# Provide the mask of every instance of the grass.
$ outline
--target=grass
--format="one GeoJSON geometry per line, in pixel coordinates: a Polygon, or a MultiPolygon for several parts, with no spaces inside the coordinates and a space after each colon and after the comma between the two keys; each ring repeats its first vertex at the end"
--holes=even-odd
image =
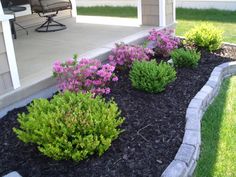
{"type": "Polygon", "coordinates": [[[77,11],[78,15],[83,15],[98,16],[102,16],[119,17],[136,18],[137,18],[137,7],[133,7],[129,6],[120,7],[102,6],[94,6],[92,7],[77,7],[77,11]]]}
{"type": "Polygon", "coordinates": [[[229,79],[225,80],[222,85],[219,94],[214,101],[209,107],[204,116],[202,124],[202,149],[200,158],[195,173],[195,177],[236,177],[236,164],[235,166],[236,158],[236,76],[234,76],[229,79]]]}
{"type": "MultiPolygon", "coordinates": [[[[195,9],[191,9],[177,8],[176,13],[178,25],[177,23],[176,35],[183,36],[189,29],[202,22],[211,22],[217,27],[223,30],[224,32],[224,41],[227,42],[236,43],[236,11],[228,11],[212,9],[203,10],[195,9]]],[[[135,7],[127,6],[123,7],[101,6],[95,6],[91,7],[77,7],[77,12],[79,15],[102,16],[118,17],[137,18],[137,8],[135,7]]]]}
{"type": "Polygon", "coordinates": [[[176,11],[176,16],[178,24],[177,25],[176,34],[180,36],[183,36],[185,32],[186,32],[191,28],[196,25],[197,25],[202,22],[208,22],[212,23],[217,27],[223,30],[224,32],[224,41],[227,42],[236,43],[236,11],[227,11],[212,9],[203,10],[195,9],[191,9],[177,8],[176,11]]]}

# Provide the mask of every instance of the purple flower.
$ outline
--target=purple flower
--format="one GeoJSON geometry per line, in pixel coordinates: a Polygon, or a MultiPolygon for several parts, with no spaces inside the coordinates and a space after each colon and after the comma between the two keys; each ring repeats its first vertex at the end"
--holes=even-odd
{"type": "Polygon", "coordinates": [[[83,59],[79,61],[70,59],[65,62],[66,63],[61,63],[60,61],[56,61],[53,66],[53,71],[56,77],[57,77],[58,83],[59,88],[64,91],[68,90],[74,92],[79,92],[79,91],[83,93],[90,92],[96,95],[99,94],[108,94],[110,93],[110,89],[108,86],[110,82],[114,82],[118,80],[114,73],[115,68],[116,67],[109,64],[105,64],[103,65],[99,60],[93,59],[83,59]]]}
{"type": "Polygon", "coordinates": [[[118,82],[118,77],[116,76],[114,77],[113,77],[112,81],[116,82],[117,80],[118,82]]]}
{"type": "Polygon", "coordinates": [[[118,65],[122,66],[125,65],[129,67],[131,67],[132,63],[136,60],[140,60],[138,61],[145,60],[150,60],[154,53],[151,49],[145,48],[141,47],[143,46],[133,45],[128,45],[121,43],[123,44],[116,44],[116,48],[112,49],[112,54],[108,57],[110,65],[114,66],[118,65]]]}
{"type": "Polygon", "coordinates": [[[172,34],[173,34],[173,30],[158,30],[154,29],[149,32],[148,41],[148,48],[155,49],[153,50],[157,53],[155,54],[161,55],[165,57],[167,57],[169,56],[171,51],[177,48],[180,43],[180,42],[179,38],[174,37],[172,34]]]}

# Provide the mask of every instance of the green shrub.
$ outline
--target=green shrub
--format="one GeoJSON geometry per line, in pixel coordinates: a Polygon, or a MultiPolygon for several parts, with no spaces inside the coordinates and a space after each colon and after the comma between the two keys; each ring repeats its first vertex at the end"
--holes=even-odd
{"type": "Polygon", "coordinates": [[[201,24],[196,26],[188,32],[185,35],[187,41],[190,42],[194,43],[197,47],[204,48],[210,51],[212,51],[216,50],[220,48],[223,40],[223,31],[213,26],[213,24],[207,23],[203,23],[201,24]]]}
{"type": "Polygon", "coordinates": [[[26,143],[35,143],[37,146],[39,151],[45,155],[54,158],[55,160],[66,159],[72,159],[76,161],[79,161],[86,158],[90,155],[97,153],[100,157],[110,146],[112,141],[117,138],[121,131],[118,127],[125,120],[120,117],[120,112],[115,102],[111,101],[105,102],[105,100],[99,96],[93,98],[91,94],[73,93],[67,91],[63,94],[61,93],[53,97],[51,101],[44,99],[35,100],[28,108],[29,113],[27,114],[23,113],[18,116],[18,120],[20,124],[20,129],[13,128],[19,139],[26,143]]]}
{"type": "Polygon", "coordinates": [[[171,52],[171,57],[173,61],[174,65],[174,66],[182,68],[180,67],[188,67],[193,68],[197,66],[201,56],[200,52],[195,51],[197,50],[193,50],[181,48],[179,49],[175,49],[175,50],[171,52]]]}
{"type": "Polygon", "coordinates": [[[140,61],[134,62],[134,63],[131,69],[129,76],[133,87],[137,89],[142,90],[153,93],[155,93],[163,91],[168,84],[176,79],[176,72],[174,68],[168,64],[163,62],[159,64],[154,60],[150,61],[146,61],[138,62],[140,61]]]}

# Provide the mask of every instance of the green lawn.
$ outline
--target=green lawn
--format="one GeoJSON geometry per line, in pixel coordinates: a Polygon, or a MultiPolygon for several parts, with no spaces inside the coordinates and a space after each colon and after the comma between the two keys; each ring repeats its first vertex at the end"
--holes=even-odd
{"type": "Polygon", "coordinates": [[[78,15],[83,15],[98,16],[102,16],[119,17],[124,17],[133,18],[137,18],[137,7],[129,7],[131,6],[120,7],[102,6],[96,6],[92,7],[77,7],[77,11],[78,15]]]}
{"type": "Polygon", "coordinates": [[[176,16],[178,24],[177,25],[176,34],[180,36],[183,36],[185,32],[195,25],[196,25],[202,22],[210,22],[212,23],[219,28],[223,30],[224,30],[224,41],[227,42],[236,43],[236,11],[226,11],[211,9],[205,10],[189,9],[177,8],[176,11],[176,16]]]}
{"type": "MultiPolygon", "coordinates": [[[[177,8],[176,13],[178,25],[177,23],[176,35],[183,36],[185,32],[189,30],[192,27],[202,22],[210,22],[214,24],[216,26],[224,31],[224,41],[227,42],[236,43],[236,11],[226,11],[211,9],[205,10],[191,9],[177,8]]],[[[124,7],[99,6],[95,6],[93,7],[77,7],[77,12],[79,15],[102,16],[120,17],[137,18],[137,8],[128,6],[124,7]]]]}
{"type": "Polygon", "coordinates": [[[224,81],[218,96],[217,96],[212,105],[210,105],[204,116],[202,124],[202,145],[200,158],[195,173],[195,177],[236,177],[236,76],[231,77],[231,78],[224,81]]]}

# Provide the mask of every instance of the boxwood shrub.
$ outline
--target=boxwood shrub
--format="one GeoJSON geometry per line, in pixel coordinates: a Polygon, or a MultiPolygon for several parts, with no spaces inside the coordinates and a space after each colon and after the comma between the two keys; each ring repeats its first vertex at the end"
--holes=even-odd
{"type": "Polygon", "coordinates": [[[125,119],[120,116],[120,112],[115,102],[111,100],[107,102],[99,96],[94,98],[90,93],[85,94],[79,93],[74,93],[66,91],[63,95],[62,93],[54,96],[49,102],[47,99],[40,99],[34,100],[32,104],[28,108],[29,113],[23,113],[18,116],[18,120],[20,124],[20,128],[13,128],[19,139],[26,143],[33,143],[37,145],[39,151],[45,155],[51,157],[56,160],[65,159],[72,159],[76,161],[79,161],[86,158],[90,155],[95,154],[102,155],[111,145],[112,141],[118,137],[122,130],[119,127],[125,119]]]}
{"type": "Polygon", "coordinates": [[[223,40],[223,31],[213,26],[213,24],[209,23],[203,23],[201,24],[196,26],[186,33],[185,36],[188,42],[190,42],[194,43],[197,47],[201,48],[205,48],[205,49],[210,51],[214,51],[220,48],[223,40]]]}
{"type": "Polygon", "coordinates": [[[159,64],[157,64],[156,60],[153,60],[149,61],[135,61],[131,69],[129,76],[133,87],[137,89],[146,91],[147,92],[155,93],[163,91],[167,85],[176,79],[176,72],[174,68],[168,64],[164,62],[162,62],[159,64]]]}
{"type": "Polygon", "coordinates": [[[178,68],[184,67],[188,67],[193,68],[197,66],[201,56],[200,52],[197,52],[197,51],[193,49],[189,49],[179,48],[180,49],[175,49],[175,50],[171,52],[171,58],[173,61],[175,67],[180,67],[178,68]]]}

